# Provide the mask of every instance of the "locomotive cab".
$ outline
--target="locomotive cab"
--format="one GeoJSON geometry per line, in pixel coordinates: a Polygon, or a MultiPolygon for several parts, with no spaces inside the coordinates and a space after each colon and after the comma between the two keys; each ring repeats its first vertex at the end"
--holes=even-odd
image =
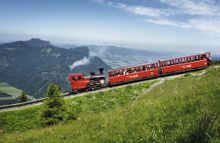
{"type": "Polygon", "coordinates": [[[84,91],[90,91],[98,89],[105,87],[105,80],[106,78],[104,74],[103,75],[103,70],[105,69],[101,68],[98,70],[100,70],[100,74],[97,74],[96,76],[95,72],[91,72],[90,75],[91,76],[86,76],[82,73],[73,74],[69,74],[68,79],[69,77],[70,86],[71,84],[72,90],[75,94],[76,93],[84,91]]]}
{"type": "Polygon", "coordinates": [[[87,86],[90,81],[90,79],[86,77],[85,76],[83,73],[78,73],[76,74],[69,74],[69,79],[72,89],[73,92],[78,93],[76,92],[86,90],[87,86]]]}

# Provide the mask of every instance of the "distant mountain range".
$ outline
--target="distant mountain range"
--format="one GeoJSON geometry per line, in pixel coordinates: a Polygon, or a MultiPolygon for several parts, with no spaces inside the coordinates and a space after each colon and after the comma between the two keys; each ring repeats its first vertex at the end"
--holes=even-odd
{"type": "MultiPolygon", "coordinates": [[[[117,68],[121,67],[134,65],[146,63],[156,62],[159,60],[163,60],[167,59],[176,58],[184,56],[188,56],[201,53],[201,52],[198,51],[198,53],[188,51],[182,52],[175,51],[171,52],[166,52],[165,50],[158,52],[160,51],[154,52],[154,51],[152,47],[146,47],[146,49],[124,48],[125,47],[111,46],[110,46],[90,45],[84,45],[89,48],[89,50],[92,54],[97,56],[101,58],[105,63],[109,65],[113,68],[117,68]],[[150,50],[145,50],[147,49],[152,49],[150,50]]],[[[59,45],[60,47],[68,49],[77,47],[77,45],[66,44],[64,45],[59,45]]],[[[215,53],[211,53],[212,55],[212,59],[215,60],[220,60],[220,55],[215,53]]]]}
{"type": "Polygon", "coordinates": [[[213,54],[212,59],[216,61],[220,61],[220,55],[214,55],[213,54]]]}
{"type": "Polygon", "coordinates": [[[134,65],[146,63],[149,63],[157,61],[160,59],[166,59],[171,57],[175,55],[176,57],[177,55],[181,56],[181,53],[166,53],[160,52],[162,53],[138,49],[132,49],[120,47],[112,46],[104,46],[88,45],[90,51],[96,53],[102,60],[113,68],[117,68],[121,67],[134,65]]]}
{"type": "Polygon", "coordinates": [[[0,44],[0,82],[4,82],[10,84],[10,85],[23,90],[30,95],[36,98],[44,97],[47,87],[48,83],[54,82],[60,85],[64,91],[69,91],[70,87],[67,79],[69,73],[77,72],[81,72],[88,73],[92,71],[97,71],[101,67],[107,70],[111,68],[103,60],[96,56],[90,56],[89,49],[88,47],[79,47],[68,49],[61,48],[53,45],[48,41],[46,41],[39,39],[33,39],[26,41],[18,41],[10,43],[0,44]],[[86,59],[86,63],[81,62],[82,59],[86,59]],[[77,65],[71,70],[71,65],[77,65]]]}

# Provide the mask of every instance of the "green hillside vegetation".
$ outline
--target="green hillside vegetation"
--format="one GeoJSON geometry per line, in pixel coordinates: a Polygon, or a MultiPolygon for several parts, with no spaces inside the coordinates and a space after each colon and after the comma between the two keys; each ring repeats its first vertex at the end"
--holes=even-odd
{"type": "MultiPolygon", "coordinates": [[[[89,93],[84,96],[80,96],[75,98],[65,100],[68,111],[69,117],[71,119],[80,118],[87,115],[92,114],[92,115],[96,113],[105,112],[118,108],[125,105],[129,102],[135,100],[139,93],[146,89],[151,85],[157,81],[148,81],[143,83],[135,85],[120,88],[107,91],[103,92],[89,94],[91,93],[89,93]]],[[[21,132],[30,129],[37,128],[41,128],[40,116],[42,108],[42,105],[38,105],[40,106],[35,106],[17,110],[7,111],[0,112],[0,126],[1,130],[5,133],[14,132],[21,132]]]]}
{"type": "Polygon", "coordinates": [[[0,125],[3,133],[1,138],[3,142],[23,142],[27,143],[38,142],[50,142],[48,143],[71,142],[129,142],[220,142],[220,68],[209,67],[206,72],[202,71],[198,73],[188,74],[185,76],[166,81],[162,84],[148,92],[146,88],[153,83],[148,82],[99,93],[93,95],[89,94],[81,97],[71,99],[66,101],[66,105],[73,115],[76,116],[76,120],[70,120],[55,126],[45,128],[41,128],[37,118],[40,110],[41,106],[38,106],[20,110],[9,111],[0,113],[0,125]],[[23,114],[23,117],[18,116],[23,114]]]}
{"type": "Polygon", "coordinates": [[[0,92],[2,93],[6,93],[10,95],[12,96],[10,97],[17,98],[19,96],[20,96],[22,91],[16,88],[11,86],[6,83],[0,83],[0,92]]]}
{"type": "MultiPolygon", "coordinates": [[[[8,83],[0,83],[0,105],[4,104],[5,103],[16,103],[20,100],[18,99],[22,92],[23,91],[19,89],[7,84],[8,83]]],[[[29,100],[31,99],[35,99],[34,98],[28,95],[27,95],[29,100]]]]}

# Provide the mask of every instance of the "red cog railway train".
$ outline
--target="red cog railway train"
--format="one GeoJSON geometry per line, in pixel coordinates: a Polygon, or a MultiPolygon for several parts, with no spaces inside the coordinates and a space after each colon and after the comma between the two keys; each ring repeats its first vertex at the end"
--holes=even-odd
{"type": "Polygon", "coordinates": [[[85,76],[83,73],[71,74],[68,76],[71,86],[73,92],[76,93],[86,91],[90,91],[106,87],[110,87],[116,85],[131,82],[143,80],[151,78],[155,78],[168,75],[190,71],[205,68],[209,66],[211,62],[211,53],[204,53],[202,54],[194,55],[190,56],[172,59],[160,61],[154,63],[148,64],[144,64],[140,65],[121,68],[116,69],[112,70],[109,70],[106,76],[103,72],[104,68],[100,68],[100,73],[96,74],[92,71],[90,76],[85,76]]]}

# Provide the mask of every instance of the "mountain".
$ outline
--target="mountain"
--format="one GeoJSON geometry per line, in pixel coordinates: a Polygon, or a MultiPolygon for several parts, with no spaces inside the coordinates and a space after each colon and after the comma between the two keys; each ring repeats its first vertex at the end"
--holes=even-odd
{"type": "Polygon", "coordinates": [[[161,53],[144,50],[136,49],[130,49],[121,47],[111,46],[104,46],[88,45],[89,49],[94,53],[99,56],[102,60],[113,68],[115,68],[127,66],[140,64],[152,62],[156,61],[160,59],[163,59],[168,58],[173,56],[171,55],[176,55],[176,53],[161,53]]]}
{"type": "Polygon", "coordinates": [[[45,41],[38,38],[33,38],[25,42],[29,45],[35,47],[42,47],[49,46],[53,46],[49,41],[45,41]]]}
{"type": "Polygon", "coordinates": [[[69,73],[78,72],[82,72],[89,73],[91,70],[96,71],[101,67],[107,70],[111,68],[102,60],[98,57],[95,56],[91,57],[90,56],[88,47],[80,47],[69,49],[65,49],[52,45],[49,41],[45,41],[40,39],[32,39],[27,41],[18,41],[10,43],[2,44],[0,46],[0,82],[4,82],[9,84],[17,88],[24,90],[27,94],[31,95],[36,98],[44,97],[44,94],[46,90],[48,83],[53,82],[59,84],[64,91],[69,91],[70,87],[67,78],[69,73]],[[71,70],[69,66],[73,64],[74,62],[82,60],[83,58],[87,58],[89,60],[86,64],[82,64],[78,66],[71,70]]]}

